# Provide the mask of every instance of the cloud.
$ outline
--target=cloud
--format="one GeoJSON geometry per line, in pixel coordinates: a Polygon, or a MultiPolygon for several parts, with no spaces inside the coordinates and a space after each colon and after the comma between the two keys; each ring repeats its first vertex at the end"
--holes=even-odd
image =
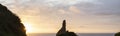
{"type": "Polygon", "coordinates": [[[73,6],[70,6],[69,9],[69,11],[77,13],[80,13],[80,11],[77,7],[73,6]]]}
{"type": "Polygon", "coordinates": [[[106,27],[103,29],[107,29],[109,27],[110,27],[109,29],[111,29],[116,28],[116,29],[120,26],[119,24],[120,18],[119,20],[120,16],[119,18],[120,11],[119,2],[120,4],[119,0],[108,0],[110,1],[106,0],[5,0],[7,1],[3,0],[0,0],[0,4],[1,3],[5,5],[11,10],[22,18],[23,21],[26,21],[31,22],[35,24],[34,26],[37,26],[34,28],[40,27],[37,25],[40,25],[45,28],[50,28],[46,26],[56,26],[58,29],[58,25],[61,25],[58,23],[62,21],[59,20],[67,19],[68,20],[68,24],[70,23],[69,27],[77,28],[77,27],[81,26],[85,28],[85,29],[82,30],[89,29],[96,27],[101,29],[103,28],[99,28],[102,26],[106,27]],[[49,20],[50,21],[45,21],[45,20],[49,20]],[[86,28],[89,27],[91,28],[86,28]],[[44,25],[41,25],[42,24],[44,25]]]}
{"type": "Polygon", "coordinates": [[[60,14],[66,14],[67,11],[66,11],[62,9],[57,10],[62,13],[60,14]]]}
{"type": "Polygon", "coordinates": [[[80,2],[92,2],[92,0],[47,0],[44,2],[49,3],[53,5],[72,5],[76,4],[80,2]]]}
{"type": "Polygon", "coordinates": [[[99,4],[86,2],[84,3],[79,3],[75,5],[75,6],[79,8],[79,10],[84,11],[82,12],[87,13],[84,15],[95,15],[98,16],[96,15],[101,16],[112,16],[110,15],[118,16],[120,12],[119,10],[119,6],[120,6],[118,1],[120,0],[114,0],[116,1],[110,0],[111,1],[100,0],[95,1],[100,3],[97,3],[99,4]]]}

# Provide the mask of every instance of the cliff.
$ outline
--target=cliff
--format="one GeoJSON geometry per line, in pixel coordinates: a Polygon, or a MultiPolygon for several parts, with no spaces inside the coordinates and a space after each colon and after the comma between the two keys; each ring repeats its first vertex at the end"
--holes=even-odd
{"type": "Polygon", "coordinates": [[[0,36],[26,36],[26,31],[24,26],[21,22],[20,18],[11,12],[7,7],[2,5],[1,3],[0,6],[0,36]]]}

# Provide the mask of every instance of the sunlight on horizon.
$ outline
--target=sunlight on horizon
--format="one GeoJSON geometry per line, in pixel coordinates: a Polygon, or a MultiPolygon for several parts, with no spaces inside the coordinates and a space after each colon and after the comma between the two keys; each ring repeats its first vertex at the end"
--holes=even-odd
{"type": "MultiPolygon", "coordinates": [[[[22,22],[24,25],[26,29],[26,33],[58,33],[56,32],[60,29],[62,22],[63,21],[59,21],[59,23],[54,22],[49,24],[53,24],[55,25],[53,28],[53,25],[48,25],[50,21],[43,21],[45,22],[38,21],[38,23],[36,23],[34,22],[38,20],[35,19],[35,17],[33,21],[27,18],[34,18],[32,17],[24,17],[22,16],[21,18],[22,22]],[[47,26],[46,24],[47,22],[47,26]],[[28,20],[29,20],[29,21],[28,22],[28,20]],[[54,23],[55,23],[56,24],[54,24],[54,23]],[[59,25],[56,25],[57,24],[59,25]]],[[[115,33],[111,30],[107,30],[104,28],[101,29],[100,27],[96,28],[95,29],[95,25],[94,28],[90,28],[82,27],[83,26],[74,28],[75,25],[68,25],[69,24],[73,24],[71,23],[67,20],[67,26],[67,30],[72,31],[77,33],[115,33]],[[99,28],[99,29],[98,30],[98,28],[99,28]],[[93,32],[93,30],[94,30],[94,31],[93,32]],[[112,32],[110,32],[110,31],[111,31],[112,32]]],[[[89,27],[92,27],[90,24],[89,27]]],[[[96,27],[97,27],[97,26],[96,25],[96,27]]]]}
{"type": "Polygon", "coordinates": [[[32,26],[29,24],[31,23],[23,22],[24,25],[26,30],[26,33],[32,33],[32,26]]]}
{"type": "Polygon", "coordinates": [[[27,34],[32,33],[55,33],[55,31],[50,32],[52,31],[50,29],[46,29],[41,27],[40,26],[36,28],[36,26],[35,26],[30,23],[26,22],[21,22],[24,24],[26,31],[27,34]]]}
{"type": "MultiPolygon", "coordinates": [[[[26,29],[26,33],[28,34],[31,33],[55,33],[59,30],[54,29],[54,31],[50,29],[47,29],[47,30],[41,27],[35,28],[35,26],[32,26],[31,23],[25,22],[23,22],[24,25],[26,29]],[[39,28],[39,29],[38,30],[38,28],[39,28]]],[[[114,33],[116,32],[105,32],[107,31],[103,29],[103,31],[100,31],[96,29],[97,30],[93,30],[95,31],[93,32],[92,29],[86,28],[88,29],[80,28],[76,29],[72,29],[68,27],[69,31],[72,31],[78,33],[114,33]],[[75,31],[77,30],[82,30],[80,31],[75,31]]],[[[59,27],[58,29],[60,29],[59,27]]],[[[55,27],[56,27],[56,26],[55,25],[55,27]]]]}
{"type": "Polygon", "coordinates": [[[120,28],[119,20],[120,22],[120,18],[119,14],[120,12],[119,10],[120,8],[118,8],[119,6],[119,0],[111,1],[112,0],[107,1],[109,0],[28,0],[30,1],[22,0],[23,1],[19,0],[15,1],[16,0],[1,0],[0,2],[6,6],[17,15],[21,18],[22,22],[25,26],[27,34],[28,33],[55,33],[61,28],[61,24],[64,19],[68,20],[67,21],[67,27],[68,27],[67,29],[74,32],[81,33],[112,33],[120,31],[119,26],[120,28]]]}

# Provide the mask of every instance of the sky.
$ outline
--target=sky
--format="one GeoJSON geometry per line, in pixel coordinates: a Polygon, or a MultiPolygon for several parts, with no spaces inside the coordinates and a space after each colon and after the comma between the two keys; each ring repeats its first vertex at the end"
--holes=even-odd
{"type": "Polygon", "coordinates": [[[27,30],[27,33],[57,33],[57,31],[61,28],[62,22],[65,19],[67,22],[67,30],[72,31],[78,33],[112,33],[119,32],[120,30],[120,21],[119,23],[120,19],[120,0],[0,0],[0,3],[8,7],[10,10],[21,18],[22,22],[25,26],[27,30]]]}

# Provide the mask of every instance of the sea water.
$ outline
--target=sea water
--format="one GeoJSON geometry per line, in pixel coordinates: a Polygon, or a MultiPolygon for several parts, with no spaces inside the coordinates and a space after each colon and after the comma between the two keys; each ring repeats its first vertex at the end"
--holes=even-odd
{"type": "MultiPolygon", "coordinates": [[[[114,33],[77,33],[78,36],[114,36],[114,33]]],[[[27,36],[55,36],[55,33],[30,33],[32,34],[27,34],[27,36]]]]}

